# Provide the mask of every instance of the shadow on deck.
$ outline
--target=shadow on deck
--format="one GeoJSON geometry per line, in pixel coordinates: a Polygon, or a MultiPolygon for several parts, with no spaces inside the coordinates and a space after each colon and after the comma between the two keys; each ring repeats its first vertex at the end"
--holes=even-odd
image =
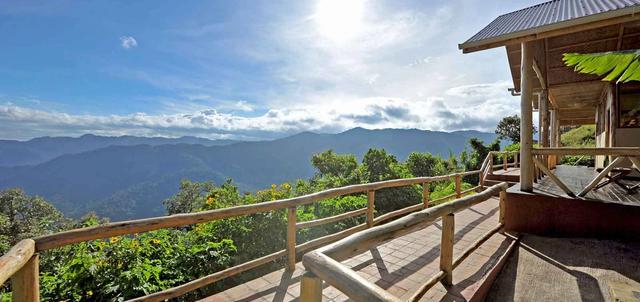
{"type": "Polygon", "coordinates": [[[640,300],[640,254],[640,243],[625,241],[571,238],[549,238],[530,235],[524,235],[520,240],[519,248],[514,251],[491,288],[487,301],[527,301],[534,297],[537,301],[635,301],[640,300]],[[632,297],[628,300],[624,297],[632,297]]]}
{"type": "MultiPolygon", "coordinates": [[[[398,297],[405,299],[411,296],[418,288],[439,271],[440,236],[441,220],[421,230],[393,240],[343,262],[363,276],[398,297]]],[[[512,239],[498,233],[494,235],[453,271],[454,286],[447,288],[440,284],[433,287],[420,301],[452,301],[467,300],[483,286],[488,289],[487,276],[499,263],[512,243],[512,239]]],[[[300,277],[304,272],[304,268],[299,262],[294,272],[283,269],[266,275],[202,300],[200,301],[297,301],[300,293],[300,277]]],[[[497,199],[493,198],[485,202],[474,206],[456,214],[456,226],[454,256],[460,254],[476,240],[498,223],[499,208],[497,199]]],[[[348,301],[347,297],[333,287],[326,286],[323,291],[323,301],[348,301]]]]}

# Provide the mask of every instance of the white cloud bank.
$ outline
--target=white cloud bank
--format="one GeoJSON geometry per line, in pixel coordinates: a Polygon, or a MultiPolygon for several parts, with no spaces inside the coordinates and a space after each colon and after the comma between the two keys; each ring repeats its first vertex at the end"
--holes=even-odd
{"type": "MultiPolygon", "coordinates": [[[[415,128],[447,131],[451,130],[468,129],[492,131],[500,117],[517,112],[517,102],[506,93],[509,82],[499,82],[487,84],[464,86],[451,88],[442,96],[413,101],[396,98],[377,97],[354,99],[350,97],[337,97],[331,102],[317,103],[286,108],[273,108],[260,115],[254,116],[244,116],[233,111],[221,112],[215,109],[198,110],[190,113],[156,114],[138,113],[123,115],[106,115],[72,114],[35,109],[9,104],[0,107],[0,132],[15,139],[44,135],[77,135],[88,133],[107,135],[177,136],[191,135],[214,138],[257,139],[271,138],[303,131],[328,132],[338,132],[355,127],[374,128],[415,128]],[[12,137],[15,129],[20,129],[20,137],[12,137]],[[465,102],[451,101],[463,97],[465,102]]],[[[242,102],[237,102],[237,106],[240,111],[250,111],[254,109],[242,102]]]]}

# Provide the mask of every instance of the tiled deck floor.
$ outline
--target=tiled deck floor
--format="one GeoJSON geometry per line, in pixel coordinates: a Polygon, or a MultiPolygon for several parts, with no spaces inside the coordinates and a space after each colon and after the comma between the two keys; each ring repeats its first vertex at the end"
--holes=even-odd
{"type": "MultiPolygon", "coordinates": [[[[343,262],[368,279],[400,298],[407,299],[424,283],[439,271],[439,250],[441,231],[441,220],[424,229],[393,240],[343,262]]],[[[503,235],[495,234],[459,266],[454,271],[454,286],[448,289],[440,284],[436,285],[423,297],[422,301],[461,301],[463,296],[468,297],[470,292],[477,286],[484,276],[507,250],[511,240],[503,235]]],[[[283,269],[269,274],[202,300],[203,301],[297,301],[300,293],[300,277],[305,269],[299,262],[294,273],[283,269]]],[[[454,259],[477,239],[497,225],[499,212],[497,199],[493,198],[456,214],[456,229],[454,259]]],[[[348,301],[347,297],[333,287],[326,286],[323,291],[324,301],[348,301]]]]}

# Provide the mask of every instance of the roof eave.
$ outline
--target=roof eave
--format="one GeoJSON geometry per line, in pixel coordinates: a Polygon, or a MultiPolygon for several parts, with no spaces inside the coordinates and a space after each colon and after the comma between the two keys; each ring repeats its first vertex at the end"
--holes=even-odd
{"type": "Polygon", "coordinates": [[[571,33],[593,28],[640,19],[640,15],[635,14],[640,10],[640,6],[633,6],[625,8],[606,12],[555,23],[506,34],[499,36],[476,41],[462,43],[457,46],[465,53],[469,53],[498,47],[518,43],[571,33]],[[570,29],[574,26],[574,30],[570,29]]]}

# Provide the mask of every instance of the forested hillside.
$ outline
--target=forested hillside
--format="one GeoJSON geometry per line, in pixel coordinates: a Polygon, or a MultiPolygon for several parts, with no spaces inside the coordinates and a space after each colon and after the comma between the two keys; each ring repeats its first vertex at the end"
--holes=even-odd
{"type": "Polygon", "coordinates": [[[188,136],[177,138],[149,137],[123,136],[116,137],[100,136],[88,134],[80,137],[41,137],[32,139],[27,141],[5,140],[0,140],[0,167],[10,167],[15,166],[40,164],[65,154],[76,154],[102,148],[109,146],[127,146],[144,144],[151,145],[182,144],[199,144],[207,146],[227,145],[237,141],[231,140],[212,140],[201,138],[188,136]]]}
{"type": "Polygon", "coordinates": [[[273,141],[243,142],[220,146],[207,146],[199,144],[174,144],[121,146],[116,145],[76,154],[67,154],[38,165],[0,168],[0,188],[21,187],[28,193],[43,196],[68,216],[77,217],[89,211],[95,211],[102,216],[117,220],[161,215],[164,210],[160,202],[177,191],[180,180],[209,181],[219,184],[229,178],[233,179],[241,191],[253,191],[273,184],[312,177],[314,171],[308,160],[313,154],[331,149],[338,153],[350,153],[360,159],[369,148],[381,148],[400,159],[405,159],[412,152],[427,152],[445,157],[460,154],[470,137],[477,137],[485,141],[493,141],[495,134],[472,131],[462,131],[449,133],[432,131],[387,129],[383,130],[369,130],[357,128],[339,134],[318,134],[307,132],[273,141]]]}
{"type": "MultiPolygon", "coordinates": [[[[40,291],[43,301],[122,301],[176,286],[241,263],[267,255],[284,248],[286,241],[287,215],[283,209],[269,212],[219,220],[192,226],[154,231],[128,236],[121,236],[79,243],[40,253],[40,291]]],[[[476,139],[470,139],[469,152],[462,152],[459,157],[444,158],[427,153],[412,152],[404,162],[382,149],[368,149],[360,160],[354,154],[338,154],[330,150],[312,155],[307,160],[312,171],[310,178],[291,182],[273,183],[255,192],[241,192],[232,179],[216,184],[209,181],[182,181],[177,192],[162,202],[162,211],[167,214],[195,212],[265,202],[299,196],[335,187],[409,177],[442,175],[477,169],[489,150],[499,150],[499,143],[486,144],[476,139]]],[[[96,225],[105,222],[101,217],[91,214],[79,219],[69,219],[41,198],[28,195],[18,189],[0,190],[0,254],[22,239],[79,227],[96,225]]],[[[308,221],[332,216],[367,207],[367,194],[352,194],[298,207],[296,215],[298,221],[308,221]]],[[[392,211],[422,202],[422,187],[417,185],[380,190],[375,193],[375,215],[379,216],[392,211]]],[[[226,279],[185,295],[181,300],[192,301],[224,288],[236,285],[273,269],[281,268],[283,263],[272,263],[232,278],[226,279]]],[[[361,224],[365,218],[361,216],[298,231],[296,239],[299,244],[361,224]]],[[[449,180],[429,183],[430,200],[434,206],[437,199],[455,192],[454,182],[449,180]]],[[[463,178],[462,190],[466,190],[477,184],[477,175],[463,178]]],[[[0,288],[0,297],[9,299],[8,287],[0,288]]]]}

